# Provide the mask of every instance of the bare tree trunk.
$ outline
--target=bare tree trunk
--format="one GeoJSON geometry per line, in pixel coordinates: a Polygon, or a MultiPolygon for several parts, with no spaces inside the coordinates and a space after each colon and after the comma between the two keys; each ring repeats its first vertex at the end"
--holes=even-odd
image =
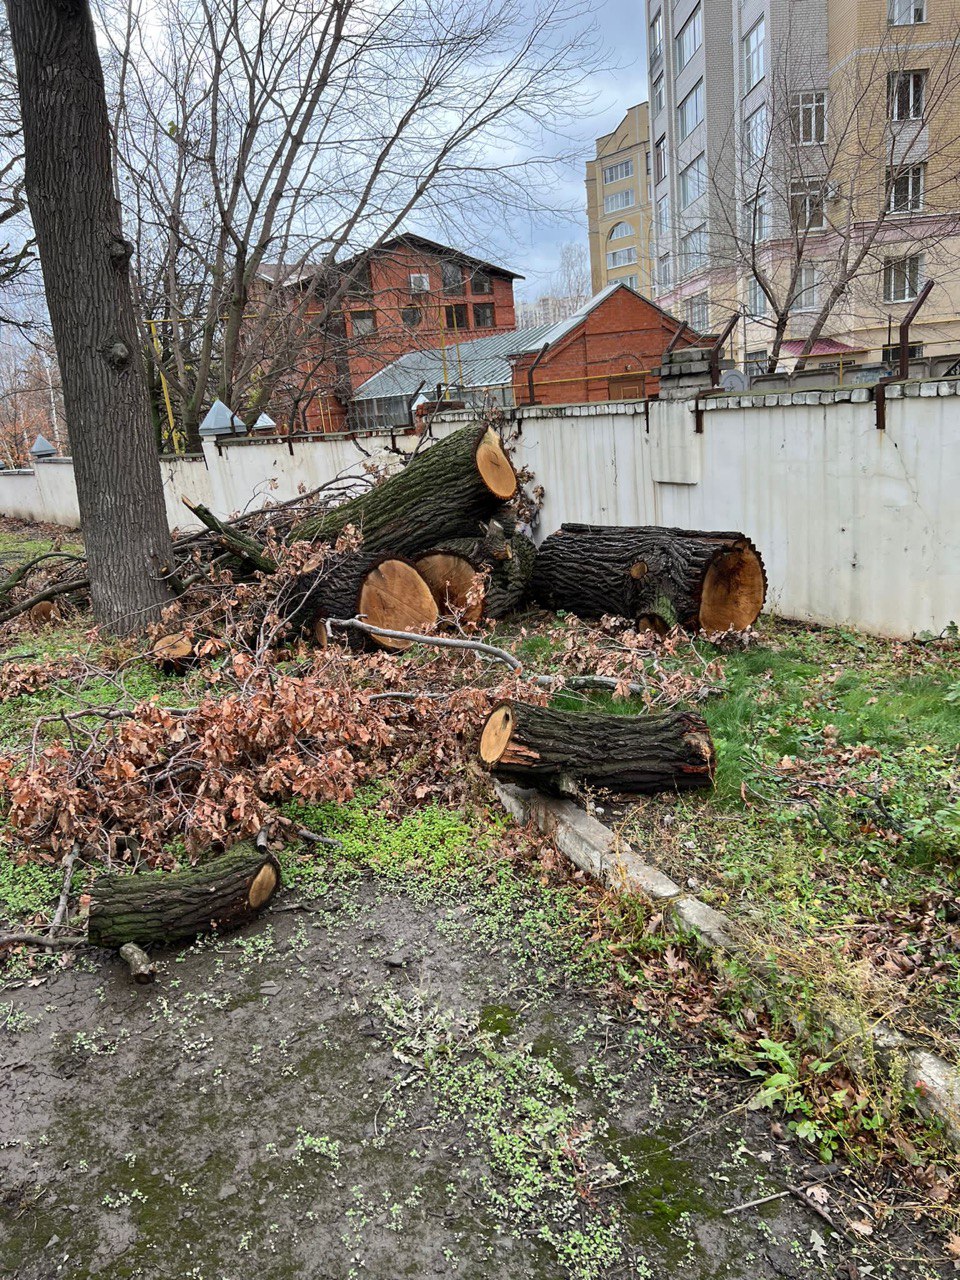
{"type": "Polygon", "coordinates": [[[119,632],[135,631],[156,615],[170,595],[161,575],[172,556],[146,381],[129,280],[130,243],[123,238],[113,182],[109,125],[102,73],[88,0],[6,0],[16,61],[23,122],[27,193],[42,264],[46,295],[60,366],[95,613],[99,622],[119,632]]]}

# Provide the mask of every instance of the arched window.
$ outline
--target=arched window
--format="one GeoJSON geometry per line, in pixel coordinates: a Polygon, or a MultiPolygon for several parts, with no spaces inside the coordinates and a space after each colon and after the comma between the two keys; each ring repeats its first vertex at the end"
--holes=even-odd
{"type": "Polygon", "coordinates": [[[618,222],[611,230],[608,237],[610,241],[632,236],[634,231],[630,224],[623,222],[618,222]]]}

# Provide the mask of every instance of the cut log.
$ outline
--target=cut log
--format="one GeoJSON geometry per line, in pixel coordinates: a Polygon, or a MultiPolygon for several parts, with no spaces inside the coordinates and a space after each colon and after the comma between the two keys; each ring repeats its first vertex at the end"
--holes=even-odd
{"type": "Polygon", "coordinates": [[[564,524],[559,531],[546,538],[538,550],[530,588],[534,600],[552,610],[565,609],[587,619],[612,614],[662,629],[677,626],[693,631],[742,630],[756,622],[766,595],[766,577],[762,560],[753,543],[743,533],[694,531],[655,527],[625,527],[564,524]]]}
{"type": "Polygon", "coordinates": [[[537,555],[537,549],[531,538],[522,533],[516,531],[509,540],[511,554],[509,558],[492,565],[486,595],[485,610],[486,616],[492,619],[499,619],[516,610],[524,601],[528,593],[537,555]]]}
{"type": "Polygon", "coordinates": [[[404,555],[417,555],[487,518],[516,493],[517,477],[497,434],[487,426],[466,427],[428,447],[409,462],[402,471],[386,479],[369,491],[299,525],[294,536],[304,540],[333,539],[352,523],[362,533],[365,550],[404,555]]]}
{"type": "Polygon", "coordinates": [[[479,753],[482,763],[499,776],[546,790],[561,790],[572,781],[623,795],[711,786],[714,777],[715,755],[708,727],[700,716],[685,710],[632,717],[573,713],[516,702],[504,702],[495,707],[485,722],[480,739],[479,753]]]}
{"type": "Polygon", "coordinates": [[[445,548],[432,551],[416,560],[416,569],[429,588],[440,614],[446,616],[455,616],[465,623],[477,623],[483,615],[486,592],[480,569],[466,557],[445,548]]]}
{"type": "MultiPolygon", "coordinates": [[[[352,618],[358,615],[375,626],[390,630],[423,632],[436,624],[439,615],[437,605],[430,588],[410,562],[396,557],[372,556],[362,551],[332,566],[324,566],[298,583],[291,597],[297,604],[289,622],[296,628],[317,634],[317,627],[329,618],[352,618]]],[[[372,645],[392,651],[404,651],[412,642],[370,637],[355,631],[350,634],[352,643],[372,645]]]]}
{"type": "Polygon", "coordinates": [[[87,937],[92,945],[120,949],[130,942],[142,946],[178,942],[215,930],[222,932],[235,929],[255,918],[280,886],[280,865],[272,855],[263,853],[250,842],[243,842],[211,861],[185,872],[129,875],[104,875],[97,879],[92,888],[87,937]]]}
{"type": "Polygon", "coordinates": [[[150,652],[150,656],[163,670],[178,673],[183,672],[195,657],[192,639],[182,633],[174,633],[159,638],[150,652]]]}

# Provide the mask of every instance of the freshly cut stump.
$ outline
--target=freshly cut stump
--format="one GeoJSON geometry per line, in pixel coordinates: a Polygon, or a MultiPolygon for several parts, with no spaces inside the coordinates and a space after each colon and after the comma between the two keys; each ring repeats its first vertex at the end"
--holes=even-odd
{"type": "Polygon", "coordinates": [[[447,538],[456,537],[494,515],[502,503],[515,496],[518,478],[497,434],[485,425],[468,426],[438,441],[410,460],[403,470],[381,482],[369,491],[303,523],[295,531],[296,538],[333,540],[350,523],[363,535],[365,551],[414,556],[441,545],[447,538]]]}
{"type": "Polygon", "coordinates": [[[546,790],[562,790],[573,781],[623,795],[711,786],[715,772],[715,752],[705,720],[692,712],[679,710],[661,714],[630,717],[579,714],[514,702],[502,702],[489,714],[481,734],[479,752],[482,763],[499,776],[546,790]]]}
{"type": "Polygon", "coordinates": [[[465,623],[477,623],[484,613],[485,590],[477,570],[469,559],[449,551],[439,550],[428,553],[416,561],[416,569],[429,588],[441,615],[458,615],[465,623]]]}
{"type": "Polygon", "coordinates": [[[130,942],[142,946],[178,942],[214,930],[225,932],[237,928],[255,918],[280,886],[280,865],[274,857],[259,850],[250,842],[241,842],[222,855],[198,867],[179,873],[152,873],[101,876],[93,885],[88,925],[88,941],[100,947],[121,948],[130,942]]]}
{"type": "Polygon", "coordinates": [[[587,619],[613,614],[662,630],[675,626],[706,631],[743,630],[757,620],[765,598],[766,578],[760,554],[750,539],[740,532],[693,531],[658,527],[627,527],[567,524],[544,540],[537,552],[530,588],[532,597],[545,608],[567,610],[587,619]]]}

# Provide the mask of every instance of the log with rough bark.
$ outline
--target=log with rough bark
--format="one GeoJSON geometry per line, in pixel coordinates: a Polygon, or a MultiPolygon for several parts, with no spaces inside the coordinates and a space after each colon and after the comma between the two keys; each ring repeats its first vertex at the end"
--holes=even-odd
{"type": "Polygon", "coordinates": [[[297,526],[297,538],[333,540],[351,523],[362,533],[365,550],[412,556],[489,518],[502,503],[513,497],[517,487],[517,477],[498,436],[492,429],[482,425],[466,427],[430,446],[407,463],[403,470],[379,483],[373,489],[297,526]]]}
{"type": "Polygon", "coordinates": [[[519,606],[525,595],[533,569],[536,552],[535,544],[525,535],[516,531],[515,521],[511,521],[511,531],[508,535],[499,516],[487,523],[479,537],[447,538],[442,545],[431,548],[416,560],[417,569],[429,584],[442,614],[458,614],[465,622],[477,622],[482,617],[501,618],[519,606]],[[477,583],[477,574],[487,571],[485,586],[477,583]]]}
{"type": "Polygon", "coordinates": [[[510,557],[493,565],[487,587],[485,606],[486,616],[492,619],[499,619],[516,610],[524,601],[527,595],[537,556],[537,548],[529,537],[517,530],[509,540],[510,557]]]}
{"type": "Polygon", "coordinates": [[[242,842],[222,855],[185,872],[101,876],[92,887],[87,938],[92,945],[120,949],[130,942],[142,946],[187,940],[210,931],[226,932],[251,921],[270,900],[280,884],[280,865],[274,857],[257,849],[252,842],[242,842]]]}
{"type": "Polygon", "coordinates": [[[531,596],[547,609],[565,609],[587,619],[612,614],[664,630],[674,626],[710,632],[745,629],[756,621],[766,596],[766,578],[762,560],[753,543],[743,533],[695,531],[656,527],[628,527],[564,524],[559,531],[546,538],[538,550],[531,583],[531,596]]]}
{"type": "Polygon", "coordinates": [[[573,783],[599,788],[620,795],[687,789],[712,785],[716,757],[706,721],[691,711],[678,710],[656,715],[618,716],[573,713],[516,702],[504,702],[495,707],[485,722],[480,739],[479,753],[482,763],[498,776],[546,790],[563,790],[573,783]]]}
{"type": "MultiPolygon", "coordinates": [[[[395,631],[423,631],[435,625],[439,616],[436,602],[429,586],[410,562],[395,556],[370,555],[363,551],[346,557],[333,567],[323,566],[312,574],[306,575],[294,590],[292,598],[296,603],[288,621],[295,629],[311,631],[317,639],[327,619],[360,616],[374,626],[395,631]]],[[[367,643],[393,651],[404,651],[411,642],[368,636],[356,631],[351,635],[356,643],[367,643]]]]}

